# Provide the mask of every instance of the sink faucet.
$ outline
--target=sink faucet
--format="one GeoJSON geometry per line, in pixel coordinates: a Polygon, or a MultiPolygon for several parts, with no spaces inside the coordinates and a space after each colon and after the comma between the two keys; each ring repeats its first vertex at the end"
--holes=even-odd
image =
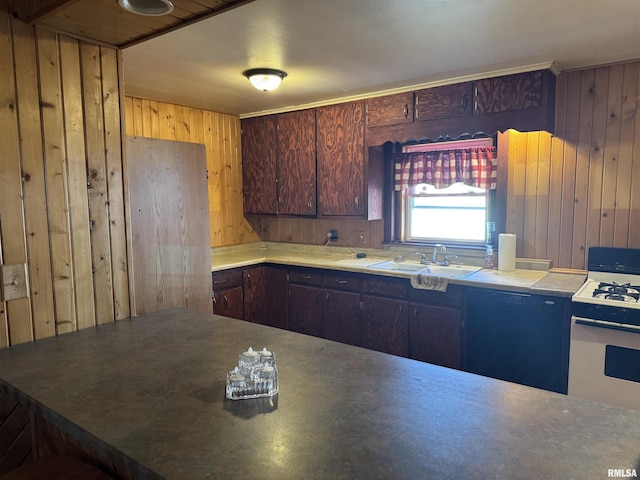
{"type": "MultiPolygon", "coordinates": [[[[442,254],[446,253],[446,249],[445,245],[441,244],[437,244],[434,246],[433,253],[432,261],[435,265],[439,263],[437,259],[439,253],[443,253],[442,254]]],[[[448,265],[448,261],[446,257],[445,258],[444,262],[441,263],[444,265],[448,265]]]]}
{"type": "Polygon", "coordinates": [[[425,265],[429,264],[426,254],[422,252],[416,252],[415,254],[420,256],[420,263],[425,265]]]}

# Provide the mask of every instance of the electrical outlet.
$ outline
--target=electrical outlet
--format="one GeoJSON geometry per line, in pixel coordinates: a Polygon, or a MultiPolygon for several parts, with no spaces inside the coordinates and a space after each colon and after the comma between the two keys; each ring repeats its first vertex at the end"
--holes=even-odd
{"type": "Polygon", "coordinates": [[[368,244],[368,240],[367,235],[365,231],[358,231],[357,234],[357,240],[360,245],[366,245],[368,244]]]}
{"type": "Polygon", "coordinates": [[[327,232],[327,237],[330,241],[334,242],[338,240],[338,234],[337,230],[333,229],[332,229],[327,232]]]}

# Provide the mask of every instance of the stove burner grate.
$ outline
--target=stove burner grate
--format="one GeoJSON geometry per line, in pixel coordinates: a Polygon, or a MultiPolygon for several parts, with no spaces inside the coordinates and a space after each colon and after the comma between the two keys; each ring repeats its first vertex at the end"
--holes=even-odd
{"type": "Polygon", "coordinates": [[[629,283],[621,285],[615,282],[609,283],[605,282],[601,282],[593,292],[593,297],[619,301],[634,302],[640,301],[640,286],[633,286],[629,283]]]}

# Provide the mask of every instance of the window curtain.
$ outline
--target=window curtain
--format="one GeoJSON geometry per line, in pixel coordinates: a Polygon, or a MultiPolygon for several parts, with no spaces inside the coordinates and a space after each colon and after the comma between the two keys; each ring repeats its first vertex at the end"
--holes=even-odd
{"type": "Polygon", "coordinates": [[[449,149],[444,145],[437,146],[433,144],[421,149],[419,145],[404,148],[397,156],[395,164],[395,190],[398,191],[421,184],[427,184],[434,185],[436,189],[445,188],[455,183],[461,182],[467,185],[488,190],[496,190],[497,176],[497,161],[496,148],[492,146],[463,146],[455,148],[451,141],[449,149]]]}

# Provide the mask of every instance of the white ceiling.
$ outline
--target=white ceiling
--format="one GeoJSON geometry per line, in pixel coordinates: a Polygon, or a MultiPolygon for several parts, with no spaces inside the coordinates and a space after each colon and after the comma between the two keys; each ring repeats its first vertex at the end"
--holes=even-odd
{"type": "Polygon", "coordinates": [[[123,50],[125,94],[243,116],[287,110],[350,98],[356,98],[467,79],[541,68],[555,63],[562,71],[640,58],[640,0],[258,0],[176,31],[123,50]],[[245,69],[258,67],[281,68],[289,73],[277,91],[266,92],[257,91],[242,74],[245,69]]]}

